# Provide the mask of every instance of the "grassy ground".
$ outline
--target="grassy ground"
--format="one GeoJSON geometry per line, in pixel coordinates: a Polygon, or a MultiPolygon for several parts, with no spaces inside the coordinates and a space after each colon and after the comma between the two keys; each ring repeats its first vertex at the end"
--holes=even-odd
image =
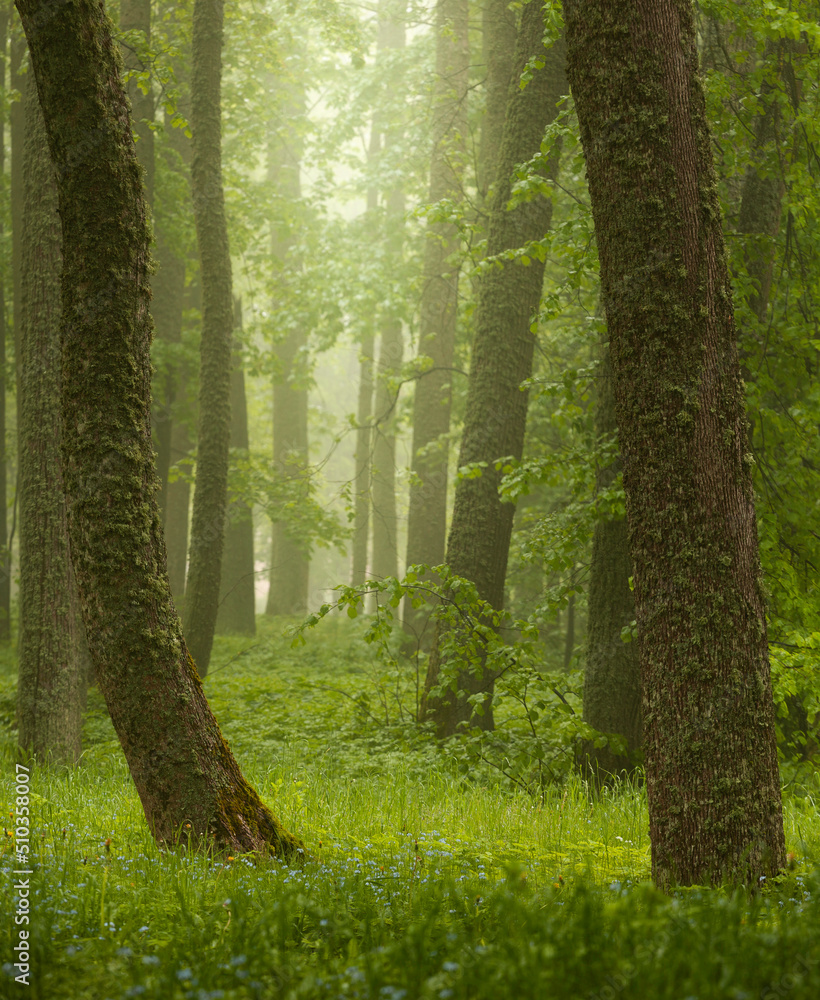
{"type": "MultiPolygon", "coordinates": [[[[642,791],[628,789],[591,801],[577,782],[547,789],[539,799],[509,788],[491,774],[468,773],[403,723],[392,677],[379,675],[371,649],[355,639],[355,623],[331,621],[300,650],[293,650],[269,624],[257,641],[218,638],[206,691],[242,768],[287,827],[304,839],[314,858],[292,868],[242,857],[229,860],[160,851],[150,837],[116,739],[96,691],[91,693],[82,764],[78,769],[32,769],[34,862],[31,902],[31,987],[18,986],[11,964],[15,942],[12,838],[5,836],[0,870],[0,996],[113,1000],[120,998],[379,998],[636,998],[690,1000],[820,996],[820,886],[816,874],[820,833],[817,798],[806,788],[786,799],[786,833],[794,868],[782,881],[751,898],[741,890],[688,890],[668,899],[650,887],[646,805],[642,791]]],[[[12,811],[15,738],[13,730],[14,664],[0,663],[0,804],[6,817],[12,811]]]]}

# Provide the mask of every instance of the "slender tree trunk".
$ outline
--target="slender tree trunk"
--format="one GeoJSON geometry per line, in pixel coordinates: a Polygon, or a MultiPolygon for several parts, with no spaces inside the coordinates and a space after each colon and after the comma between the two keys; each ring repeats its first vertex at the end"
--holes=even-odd
{"type": "MultiPolygon", "coordinates": [[[[308,392],[305,380],[304,352],[308,331],[297,321],[275,346],[279,367],[273,389],[273,438],[276,475],[290,481],[293,489],[307,496],[309,471],[308,412],[308,392]]],[[[307,610],[310,556],[309,548],[295,537],[285,520],[273,523],[270,584],[266,608],[266,615],[303,614],[307,610]]],[[[302,143],[296,127],[279,125],[272,127],[268,167],[270,180],[276,184],[279,196],[293,207],[301,197],[300,164],[302,143]]],[[[277,272],[286,281],[288,272],[301,266],[289,256],[294,240],[289,226],[280,219],[272,224],[272,259],[277,272]]],[[[304,112],[304,94],[294,90],[286,107],[286,114],[297,116],[304,112]]]]}
{"type": "MultiPolygon", "coordinates": [[[[188,537],[191,489],[187,478],[181,477],[167,483],[164,530],[167,547],[167,565],[171,591],[177,607],[182,611],[184,603],[188,548],[188,537]]],[[[190,438],[188,422],[178,417],[173,423],[170,453],[171,462],[175,463],[191,455],[193,444],[190,438]]],[[[188,400],[187,379],[184,370],[179,372],[175,395],[177,414],[188,400]]]]}
{"type": "MultiPolygon", "coordinates": [[[[0,642],[8,642],[11,637],[11,555],[9,549],[7,521],[8,487],[8,471],[6,449],[6,359],[6,290],[4,270],[0,277],[0,642]]],[[[0,69],[5,94],[6,64],[6,48],[8,36],[10,9],[6,7],[0,10],[0,69]]],[[[0,119],[0,175],[5,186],[5,114],[0,119]]],[[[0,239],[4,239],[4,224],[0,219],[0,239]]]]}
{"type": "MultiPolygon", "coordinates": [[[[461,479],[457,484],[452,523],[448,540],[447,563],[453,573],[475,583],[479,596],[499,611],[503,607],[505,578],[514,511],[513,503],[502,503],[499,496],[501,473],[494,468],[496,460],[509,456],[520,459],[525,435],[528,394],[521,391],[521,383],[531,375],[534,341],[531,326],[540,301],[545,265],[532,259],[528,266],[513,262],[487,270],[480,283],[476,329],[459,466],[487,462],[480,477],[461,479]]],[[[542,195],[508,212],[514,166],[531,159],[540,149],[545,127],[555,117],[557,100],[565,93],[564,50],[560,41],[544,53],[542,9],[538,2],[525,6],[516,49],[516,67],[513,76],[491,210],[488,257],[544,237],[551,225],[552,201],[542,195]],[[531,57],[543,54],[543,64],[522,91],[517,82],[531,57]]],[[[464,721],[488,729],[494,725],[491,704],[493,676],[486,668],[459,672],[457,693],[448,688],[443,697],[431,693],[440,680],[441,653],[445,637],[442,625],[437,627],[427,673],[423,715],[433,721],[440,737],[452,734],[464,721]],[[474,717],[468,696],[485,693],[483,714],[474,717]]],[[[545,168],[545,175],[554,178],[559,164],[556,154],[545,168]]]]}
{"type": "Polygon", "coordinates": [[[18,720],[20,745],[41,759],[75,763],[80,755],[84,677],[79,653],[81,628],[79,606],[70,559],[60,446],[62,435],[60,400],[61,239],[56,184],[36,88],[28,87],[26,99],[25,194],[22,241],[23,281],[23,320],[19,390],[21,394],[20,463],[20,622],[18,720]]]}
{"type": "Polygon", "coordinates": [[[219,602],[221,565],[227,500],[227,478],[230,437],[230,385],[233,308],[231,285],[231,264],[222,183],[221,150],[221,56],[223,37],[224,0],[194,0],[191,94],[191,125],[193,137],[192,193],[199,251],[203,301],[200,386],[196,478],[191,525],[189,562],[185,601],[185,634],[201,677],[207,675],[219,602]]]}
{"type": "MultiPolygon", "coordinates": [[[[395,415],[397,390],[395,384],[401,369],[403,350],[402,324],[400,319],[387,316],[383,321],[378,362],[374,410],[375,416],[373,431],[373,453],[371,474],[372,494],[372,575],[380,579],[398,576],[398,521],[396,499],[396,419],[395,415]]],[[[393,224],[400,227],[400,215],[396,211],[393,224]]]]}
{"type": "MultiPolygon", "coordinates": [[[[591,772],[591,777],[599,783],[634,768],[641,745],[641,684],[637,642],[624,643],[621,637],[621,630],[630,625],[635,616],[634,598],[628,582],[632,573],[626,517],[598,520],[594,531],[588,597],[587,643],[583,701],[583,720],[600,732],[622,736],[627,741],[627,754],[617,754],[608,746],[597,748],[590,744],[583,745],[579,756],[582,772],[591,772]]],[[[598,382],[599,387],[596,410],[596,431],[600,438],[611,439],[617,431],[608,347],[604,347],[598,382]]],[[[612,463],[598,470],[597,489],[604,490],[611,486],[622,469],[619,455],[612,463]]]]}
{"type": "MultiPolygon", "coordinates": [[[[255,635],[255,574],[252,508],[241,497],[229,497],[229,504],[225,532],[225,552],[222,575],[222,591],[217,622],[217,632],[255,635]]],[[[246,394],[241,352],[237,346],[234,351],[231,379],[231,449],[240,456],[247,457],[249,445],[246,394]]],[[[242,329],[241,301],[236,299],[236,330],[242,329]]]]}
{"type": "Polygon", "coordinates": [[[626,0],[616,5],[600,0],[565,0],[564,13],[568,38],[568,66],[586,160],[610,339],[615,405],[624,470],[644,697],[644,740],[653,876],[658,885],[717,883],[736,876],[751,884],[780,870],[786,861],[760,561],[735,326],[704,99],[699,77],[692,5],[688,0],[626,0]]]}
{"type": "MultiPolygon", "coordinates": [[[[164,346],[165,356],[155,379],[155,399],[152,419],[157,451],[157,470],[161,486],[159,498],[164,524],[168,513],[168,477],[171,464],[180,457],[178,452],[172,457],[175,428],[180,408],[177,404],[181,381],[185,378],[176,354],[182,341],[186,272],[186,256],[178,238],[173,231],[174,219],[167,217],[168,197],[160,186],[163,179],[185,174],[187,189],[191,160],[191,142],[182,129],[173,127],[171,115],[166,112],[164,141],[165,169],[158,180],[158,196],[154,211],[154,225],[156,240],[156,271],[152,279],[152,311],[155,327],[155,340],[164,346]]],[[[181,109],[184,114],[190,115],[190,109],[184,103],[181,109]]],[[[180,207],[174,201],[173,208],[177,213],[180,207]]]]}
{"type": "MultiPolygon", "coordinates": [[[[14,17],[12,26],[10,49],[10,87],[21,95],[10,106],[10,125],[12,158],[10,176],[10,189],[12,236],[13,315],[15,360],[15,385],[20,385],[20,354],[22,330],[22,238],[24,190],[25,97],[29,74],[21,72],[27,49],[26,41],[19,21],[14,17]]],[[[17,423],[18,433],[21,426],[21,392],[16,392],[17,423]]]]}
{"type": "Polygon", "coordinates": [[[354,488],[354,519],[351,576],[351,585],[355,587],[363,585],[367,576],[367,562],[370,515],[370,485],[374,366],[373,356],[374,346],[374,336],[369,332],[362,340],[359,367],[359,386],[358,393],[354,488]]]}
{"type": "Polygon", "coordinates": [[[46,0],[19,0],[57,177],[64,250],[62,345],[63,460],[72,554],[94,666],[153,834],[158,840],[175,842],[189,833],[233,852],[270,849],[289,856],[299,843],[284,830],[243,777],[211,713],[170,596],[154,474],[150,416],[149,230],[113,27],[97,0],[54,5],[46,0]]]}
{"type": "MultiPolygon", "coordinates": [[[[410,491],[406,564],[440,565],[445,559],[448,465],[452,372],[458,304],[459,263],[450,259],[459,249],[458,227],[445,221],[429,224],[425,250],[419,333],[419,354],[430,359],[431,367],[416,382],[413,405],[412,473],[410,491]]],[[[436,7],[436,67],[429,200],[432,204],[447,199],[460,202],[467,129],[467,94],[469,79],[468,0],[438,0],[436,7]]],[[[419,617],[408,609],[407,615],[412,622],[419,617]]]]}
{"type": "MultiPolygon", "coordinates": [[[[150,126],[154,119],[154,102],[150,87],[145,94],[139,82],[133,75],[126,86],[131,105],[133,126],[137,138],[136,147],[137,157],[143,169],[146,198],[149,208],[153,207],[154,191],[154,133],[150,126]]],[[[120,27],[123,32],[138,31],[144,38],[144,44],[149,47],[151,40],[151,0],[120,0],[120,27]]],[[[143,59],[139,44],[135,46],[123,46],[123,61],[126,70],[138,73],[150,70],[143,59]]]]}

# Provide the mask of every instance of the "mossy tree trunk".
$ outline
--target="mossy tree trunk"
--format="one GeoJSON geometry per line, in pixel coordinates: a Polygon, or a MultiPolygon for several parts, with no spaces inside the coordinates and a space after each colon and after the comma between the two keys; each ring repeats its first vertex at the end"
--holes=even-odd
{"type": "Polygon", "coordinates": [[[763,593],[736,333],[704,97],[699,77],[693,7],[689,0],[626,0],[616,5],[598,0],[565,0],[564,11],[568,40],[568,71],[580,123],[601,267],[602,292],[608,322],[616,413],[624,472],[643,688],[644,747],[654,879],[658,885],[713,883],[736,876],[756,886],[759,876],[775,874],[786,862],[763,593]]]}
{"type": "Polygon", "coordinates": [[[27,88],[25,113],[24,206],[22,239],[23,301],[19,391],[21,395],[20,460],[20,614],[18,724],[20,746],[34,753],[39,759],[75,763],[80,756],[85,677],[80,652],[82,626],[70,555],[60,447],[62,437],[60,333],[61,308],[60,281],[62,266],[61,237],[56,184],[36,88],[27,88]]]}
{"type": "MultiPolygon", "coordinates": [[[[540,300],[545,265],[534,258],[527,267],[516,261],[492,267],[481,277],[467,400],[459,466],[487,462],[480,477],[461,479],[457,484],[446,561],[453,573],[475,583],[479,596],[497,610],[503,609],[505,577],[515,505],[501,502],[499,492],[501,473],[495,469],[495,460],[509,456],[521,459],[529,397],[520,384],[531,375],[535,339],[531,328],[540,300]]],[[[488,242],[488,257],[545,237],[551,223],[552,200],[540,195],[508,212],[513,169],[539,152],[546,125],[555,117],[557,100],[566,92],[563,45],[559,42],[544,52],[542,6],[535,1],[524,8],[491,209],[488,242]],[[523,91],[517,83],[530,58],[543,54],[543,62],[523,91]]],[[[451,735],[462,722],[492,729],[491,700],[494,677],[488,669],[459,671],[456,692],[449,688],[443,696],[433,696],[432,689],[439,684],[444,626],[438,624],[427,672],[422,716],[433,721],[439,736],[451,735]],[[475,715],[467,698],[474,694],[484,694],[484,713],[475,715]]],[[[559,163],[555,154],[544,168],[545,174],[554,177],[559,163]]]]}
{"type": "Polygon", "coordinates": [[[191,172],[193,205],[199,251],[203,303],[196,477],[190,532],[189,564],[184,606],[185,630],[190,649],[202,677],[207,674],[217,616],[227,499],[227,480],[230,437],[230,385],[233,314],[231,265],[222,181],[221,146],[221,62],[224,10],[224,0],[195,0],[193,15],[191,98],[192,162],[191,172]]]}
{"type": "MultiPolygon", "coordinates": [[[[252,507],[240,497],[230,495],[225,532],[225,552],[223,560],[221,593],[217,624],[217,632],[255,635],[255,588],[254,537],[252,507]]],[[[235,343],[231,379],[231,450],[239,458],[247,458],[249,445],[247,405],[242,355],[239,345],[235,343]]],[[[241,299],[235,302],[235,330],[242,331],[241,299]]]]}
{"type": "MultiPolygon", "coordinates": [[[[589,577],[586,657],[583,698],[583,720],[598,731],[623,737],[626,741],[626,754],[616,753],[609,745],[597,748],[589,744],[582,746],[579,760],[583,773],[587,773],[597,783],[606,782],[614,776],[633,771],[641,745],[641,686],[637,642],[625,643],[621,637],[622,630],[630,625],[635,616],[634,598],[628,582],[632,573],[626,517],[622,516],[599,520],[595,525],[589,577]]],[[[608,346],[604,345],[599,371],[595,418],[596,431],[600,439],[610,441],[617,431],[608,346]]],[[[622,469],[619,455],[613,462],[598,469],[597,488],[602,491],[612,486],[622,469]]]]}
{"type": "MultiPolygon", "coordinates": [[[[419,355],[429,359],[430,367],[416,382],[413,403],[412,464],[406,554],[407,564],[440,565],[445,555],[452,370],[458,308],[459,261],[452,259],[459,249],[458,226],[448,221],[429,222],[425,245],[419,327],[419,355]]],[[[433,95],[432,144],[428,202],[461,201],[467,129],[467,98],[469,79],[468,0],[438,0],[435,13],[436,61],[433,95]]],[[[406,613],[411,622],[421,625],[420,615],[408,608],[406,613]]]]}
{"type": "Polygon", "coordinates": [[[485,111],[481,123],[478,163],[478,186],[482,201],[486,205],[490,187],[495,179],[498,155],[501,145],[511,77],[513,71],[517,31],[516,16],[507,0],[484,0],[482,19],[483,58],[486,69],[485,93],[486,97],[485,111]]]}
{"type": "MultiPolygon", "coordinates": [[[[22,238],[24,190],[25,97],[29,74],[22,71],[27,51],[27,46],[23,30],[18,18],[12,18],[10,49],[10,87],[19,93],[19,98],[11,104],[10,113],[11,162],[10,179],[10,202],[12,230],[12,281],[15,366],[15,384],[19,386],[20,380],[22,321],[22,238]]],[[[16,392],[16,409],[18,433],[21,426],[21,392],[16,392]]]]}
{"type": "MultiPolygon", "coordinates": [[[[278,332],[281,338],[275,345],[278,367],[273,386],[273,441],[276,475],[290,481],[293,491],[307,495],[309,470],[308,394],[305,352],[309,330],[297,318],[287,330],[278,332]]],[[[268,174],[283,205],[281,217],[271,221],[271,255],[275,276],[286,285],[289,277],[300,265],[292,253],[301,192],[300,164],[303,147],[297,119],[304,113],[305,97],[300,87],[291,81],[284,84],[289,90],[285,104],[286,123],[272,123],[268,158],[268,174]]],[[[278,520],[272,525],[272,550],[269,591],[266,606],[266,615],[305,614],[308,602],[310,551],[308,545],[296,537],[286,521],[278,520]]]]}
{"type": "Polygon", "coordinates": [[[170,596],[156,489],[150,422],[150,395],[149,230],[116,41],[102,4],[91,0],[56,5],[44,0],[19,0],[57,178],[64,251],[62,341],[63,463],[72,555],[94,667],[152,832],[159,841],[175,841],[190,834],[233,852],[269,849],[290,856],[298,847],[243,777],[211,713],[170,596]]]}

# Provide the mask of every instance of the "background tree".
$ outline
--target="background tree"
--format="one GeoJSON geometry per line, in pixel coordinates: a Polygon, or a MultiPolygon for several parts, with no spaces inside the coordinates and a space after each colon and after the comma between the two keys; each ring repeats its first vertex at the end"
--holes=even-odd
{"type": "Polygon", "coordinates": [[[784,842],[762,589],[743,400],[729,283],[703,95],[699,79],[692,6],[683,0],[610,4],[572,0],[564,5],[568,42],[568,71],[581,128],[601,265],[603,297],[609,328],[616,412],[623,458],[644,695],[644,739],[654,880],[661,886],[713,882],[735,875],[753,880],[778,871],[784,864],[784,842]]]}
{"type": "Polygon", "coordinates": [[[18,390],[21,396],[20,459],[20,622],[18,704],[19,743],[42,760],[75,763],[80,755],[85,686],[81,649],[82,626],[69,549],[66,506],[60,448],[63,435],[60,401],[62,367],[60,356],[60,277],[62,269],[61,237],[56,183],[36,88],[28,87],[26,97],[25,189],[22,241],[23,316],[18,390]]]}
{"type": "MultiPolygon", "coordinates": [[[[535,341],[531,328],[540,301],[544,270],[543,261],[526,256],[518,260],[488,262],[480,281],[477,319],[459,464],[474,471],[458,480],[447,550],[447,564],[453,573],[474,583],[479,597],[499,611],[504,605],[504,587],[514,508],[499,497],[500,474],[499,459],[521,459],[526,425],[527,395],[520,387],[531,374],[535,341]]],[[[514,168],[538,155],[546,126],[555,117],[557,102],[567,88],[563,71],[563,45],[557,41],[543,54],[544,27],[541,5],[530,3],[523,11],[489,225],[488,257],[493,258],[543,238],[551,225],[552,201],[540,188],[532,199],[508,211],[514,168]],[[522,89],[518,80],[532,60],[532,77],[522,89]]],[[[424,716],[432,720],[440,737],[454,733],[460,723],[473,719],[474,707],[468,696],[481,694],[484,709],[473,721],[482,728],[492,728],[492,674],[483,667],[460,673],[457,693],[449,683],[439,691],[442,658],[454,656],[455,646],[438,625],[426,675],[424,716]]],[[[553,179],[558,166],[556,153],[539,165],[540,176],[553,179]]]]}
{"type": "Polygon", "coordinates": [[[185,629],[193,657],[203,678],[207,673],[217,615],[227,495],[228,456],[230,441],[230,384],[233,313],[230,255],[222,185],[221,142],[221,68],[223,0],[195,0],[193,18],[191,96],[191,126],[193,135],[192,194],[199,249],[202,297],[201,363],[196,478],[190,534],[189,564],[185,597],[185,629]]]}

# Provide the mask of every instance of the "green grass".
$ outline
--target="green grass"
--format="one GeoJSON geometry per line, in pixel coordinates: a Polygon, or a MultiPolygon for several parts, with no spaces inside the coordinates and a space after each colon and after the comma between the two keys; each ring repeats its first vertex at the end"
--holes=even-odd
{"type": "MultiPolygon", "coordinates": [[[[33,768],[32,789],[36,872],[32,880],[32,986],[25,989],[0,970],[0,995],[105,1000],[139,996],[164,1000],[268,997],[365,998],[369,1000],[488,998],[743,998],[820,996],[820,885],[815,874],[820,826],[815,795],[806,788],[786,800],[786,833],[795,868],[781,883],[751,898],[744,891],[692,889],[667,899],[650,886],[646,799],[641,789],[625,788],[592,801],[578,782],[548,789],[537,800],[504,784],[496,772],[465,773],[463,763],[437,751],[400,716],[392,677],[384,677],[351,623],[331,620],[297,652],[267,623],[258,641],[218,638],[206,692],[244,771],[288,828],[303,838],[313,858],[289,869],[278,862],[161,852],[152,839],[98,692],[91,691],[82,764],[78,769],[33,768]]],[[[12,807],[15,738],[13,719],[14,663],[0,661],[1,804],[7,817],[12,807]]],[[[16,934],[10,837],[0,861],[0,963],[9,963],[16,934]]]]}

